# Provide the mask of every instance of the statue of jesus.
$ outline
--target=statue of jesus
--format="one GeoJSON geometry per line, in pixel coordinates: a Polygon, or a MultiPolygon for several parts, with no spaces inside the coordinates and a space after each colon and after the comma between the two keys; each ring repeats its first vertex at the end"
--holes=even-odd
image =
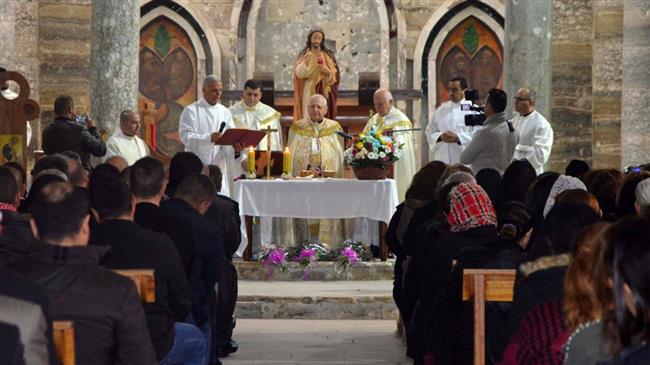
{"type": "Polygon", "coordinates": [[[331,119],[336,119],[336,102],[340,77],[338,68],[334,54],[325,46],[325,36],[324,31],[317,27],[310,30],[305,48],[301,52],[296,63],[294,70],[294,105],[293,118],[294,122],[298,121],[308,116],[307,108],[311,96],[315,94],[323,95],[327,100],[328,109],[327,113],[327,117],[331,119]]]}

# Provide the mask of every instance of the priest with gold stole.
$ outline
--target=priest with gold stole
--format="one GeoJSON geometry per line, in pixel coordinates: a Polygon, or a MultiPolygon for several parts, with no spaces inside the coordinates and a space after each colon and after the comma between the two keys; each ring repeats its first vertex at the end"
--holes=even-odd
{"type": "MultiPolygon", "coordinates": [[[[339,137],[336,132],[342,130],[340,124],[333,120],[325,118],[327,111],[327,101],[320,93],[310,97],[308,105],[308,117],[298,121],[294,121],[289,131],[289,147],[292,152],[292,173],[296,176],[300,175],[301,170],[311,170],[315,175],[319,175],[322,171],[334,171],[337,177],[343,177],[343,146],[339,137]]],[[[295,240],[299,243],[306,238],[310,238],[308,224],[308,220],[310,228],[318,226],[317,240],[334,246],[343,242],[343,219],[327,219],[315,220],[295,219],[294,224],[295,240]]]]}
{"type": "Polygon", "coordinates": [[[376,112],[368,121],[363,132],[373,129],[386,135],[390,135],[391,130],[394,143],[402,146],[400,159],[394,163],[393,170],[393,177],[396,181],[399,199],[400,202],[404,201],[406,191],[410,185],[413,177],[417,171],[412,133],[411,131],[398,132],[401,130],[408,129],[412,129],[412,123],[406,115],[393,106],[393,97],[389,90],[379,89],[374,93],[373,101],[376,112]]]}

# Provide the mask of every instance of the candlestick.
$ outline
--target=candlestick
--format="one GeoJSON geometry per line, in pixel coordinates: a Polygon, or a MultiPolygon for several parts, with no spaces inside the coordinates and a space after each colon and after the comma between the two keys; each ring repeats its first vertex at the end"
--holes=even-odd
{"type": "Polygon", "coordinates": [[[256,176],[255,163],[255,151],[252,145],[250,147],[247,153],[247,165],[248,169],[246,178],[250,179],[254,179],[258,176],[256,176]]]}

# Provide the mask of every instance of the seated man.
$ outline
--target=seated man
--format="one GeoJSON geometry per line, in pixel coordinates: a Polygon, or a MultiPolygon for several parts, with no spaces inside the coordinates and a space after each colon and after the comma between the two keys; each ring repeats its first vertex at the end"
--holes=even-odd
{"type": "Polygon", "coordinates": [[[141,126],[141,119],[139,113],[128,110],[120,112],[120,128],[110,137],[106,143],[107,152],[104,157],[104,161],[113,156],[122,156],[126,161],[128,166],[132,165],[141,158],[149,155],[149,149],[145,142],[138,136],[141,126]]]}
{"type": "Polygon", "coordinates": [[[205,361],[205,343],[199,330],[194,326],[184,323],[190,308],[189,288],[180,257],[169,237],[164,234],[143,228],[133,221],[134,207],[131,193],[126,184],[115,178],[109,178],[97,184],[91,192],[92,211],[99,223],[91,231],[90,244],[111,247],[101,261],[102,266],[112,269],[153,269],[155,273],[155,302],[144,305],[150,334],[158,360],[173,359],[173,363],[182,362],[200,363],[205,361]]]}
{"type": "Polygon", "coordinates": [[[109,250],[105,247],[87,246],[89,235],[89,204],[85,191],[63,182],[53,182],[36,191],[33,203],[31,224],[35,236],[45,242],[44,248],[28,257],[19,259],[6,266],[23,275],[43,288],[49,303],[51,317],[55,320],[74,321],[76,360],[77,365],[111,365],[116,363],[149,365],[156,364],[155,354],[148,332],[145,315],[135,285],[130,279],[112,272],[98,265],[101,257],[109,250]]]}
{"type": "Polygon", "coordinates": [[[189,278],[191,265],[194,253],[194,243],[191,229],[187,222],[164,211],[159,207],[167,185],[163,164],[153,157],[144,157],[136,162],[132,167],[130,176],[129,185],[136,202],[134,221],[145,228],[168,235],[173,242],[182,261],[186,274],[189,278]]]}
{"type": "Polygon", "coordinates": [[[175,190],[174,197],[161,203],[161,208],[165,211],[188,222],[192,230],[192,235],[195,245],[195,253],[189,279],[192,305],[189,322],[198,326],[204,332],[209,353],[217,349],[210,349],[211,339],[211,322],[214,318],[216,303],[216,296],[215,287],[219,280],[219,274],[224,263],[223,234],[219,227],[210,222],[203,217],[212,203],[216,190],[214,185],[208,177],[199,173],[190,173],[184,177],[175,190]]]}

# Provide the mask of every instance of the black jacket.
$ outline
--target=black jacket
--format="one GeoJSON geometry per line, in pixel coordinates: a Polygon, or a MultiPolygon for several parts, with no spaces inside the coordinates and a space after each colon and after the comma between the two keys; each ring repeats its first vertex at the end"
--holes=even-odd
{"type": "Polygon", "coordinates": [[[216,194],[210,207],[204,216],[207,220],[220,227],[223,234],[223,246],[226,259],[230,260],[239,247],[241,240],[241,218],[239,214],[239,207],[236,201],[228,197],[216,194]]]}
{"type": "Polygon", "coordinates": [[[142,202],[136,205],[134,221],[143,227],[158,232],[167,234],[174,243],[182,262],[187,278],[189,276],[195,249],[190,225],[184,220],[178,217],[171,215],[152,203],[142,202]]]}
{"type": "Polygon", "coordinates": [[[87,128],[65,117],[56,117],[54,122],[44,129],[42,139],[42,144],[45,154],[49,155],[70,150],[79,154],[84,168],[91,170],[90,158],[90,154],[99,157],[106,155],[106,146],[96,128],[87,128]]]}
{"type": "Polygon", "coordinates": [[[17,258],[26,256],[35,251],[42,249],[43,245],[33,237],[29,220],[23,215],[19,213],[8,211],[2,211],[2,234],[0,234],[0,263],[7,262],[17,258]]]}
{"type": "MultiPolygon", "coordinates": [[[[24,349],[20,340],[20,333],[18,327],[0,321],[0,357],[5,365],[26,365],[23,357],[24,349]]],[[[53,365],[56,363],[52,362],[51,364],[53,365]]]]}
{"type": "Polygon", "coordinates": [[[155,302],[144,304],[145,312],[150,335],[157,355],[157,359],[161,361],[171,348],[175,337],[174,322],[181,322],[185,321],[190,309],[190,300],[188,283],[183,269],[181,260],[171,240],[164,234],[152,231],[141,227],[135,222],[124,220],[112,219],[99,223],[91,232],[90,244],[110,247],[110,251],[100,260],[100,264],[110,269],[154,269],[155,281],[155,302]]]}
{"type": "Polygon", "coordinates": [[[101,256],[105,254],[108,248],[93,246],[62,247],[46,244],[42,250],[8,264],[9,268],[24,275],[44,289],[49,303],[51,317],[55,320],[69,320],[74,321],[76,364],[81,365],[145,364],[150,365],[157,364],[154,350],[149,337],[145,316],[135,285],[130,279],[111,272],[98,264],[101,256]]]}
{"type": "Polygon", "coordinates": [[[192,268],[188,281],[190,286],[192,306],[191,311],[195,321],[201,326],[209,319],[209,307],[214,307],[216,300],[215,286],[218,282],[221,269],[225,259],[223,248],[223,235],[218,227],[201,216],[196,210],[183,200],[176,198],[171,198],[161,203],[161,208],[165,211],[188,222],[192,230],[192,234],[195,245],[195,253],[192,268]]]}

